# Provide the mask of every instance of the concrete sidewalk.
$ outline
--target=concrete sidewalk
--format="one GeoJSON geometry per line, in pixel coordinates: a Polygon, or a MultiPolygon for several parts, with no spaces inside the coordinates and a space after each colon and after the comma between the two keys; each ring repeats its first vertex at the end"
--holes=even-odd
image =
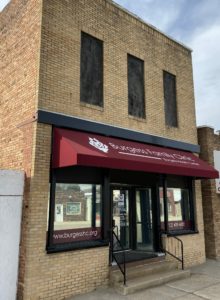
{"type": "Polygon", "coordinates": [[[205,264],[195,267],[191,268],[191,277],[186,279],[180,280],[166,284],[165,285],[149,289],[131,295],[123,296],[118,294],[111,288],[100,288],[93,292],[87,294],[76,296],[69,300],[107,300],[111,299],[116,300],[168,300],[176,299],[181,300],[192,300],[205,299],[220,300],[220,261],[208,260],[205,264]]]}

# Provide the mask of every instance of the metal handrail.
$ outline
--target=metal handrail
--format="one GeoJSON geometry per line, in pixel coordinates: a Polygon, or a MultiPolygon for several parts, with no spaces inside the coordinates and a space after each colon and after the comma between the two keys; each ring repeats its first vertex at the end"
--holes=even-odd
{"type": "Polygon", "coordinates": [[[112,244],[111,248],[112,256],[117,264],[117,265],[119,268],[123,276],[124,280],[123,281],[125,286],[126,284],[126,266],[125,251],[121,243],[121,242],[118,237],[118,230],[117,226],[114,226],[112,229],[112,244]],[[122,252],[123,252],[123,269],[122,267],[118,260],[117,261],[117,256],[116,258],[114,248],[113,239],[114,241],[113,237],[115,238],[120,247],[122,252]],[[115,228],[117,228],[117,235],[114,231],[115,228]]]}
{"type": "MultiPolygon", "coordinates": [[[[184,254],[183,241],[179,238],[176,236],[172,234],[169,234],[161,232],[160,235],[160,245],[161,251],[165,253],[166,254],[168,254],[180,262],[181,262],[181,267],[183,271],[184,269],[184,254]],[[170,249],[170,251],[166,249],[166,244],[164,248],[163,245],[162,239],[163,235],[170,238],[174,238],[181,246],[181,259],[180,257],[176,255],[176,247],[175,250],[175,255],[173,252],[172,254],[170,249]]],[[[179,250],[179,245],[178,248],[179,250]]]]}

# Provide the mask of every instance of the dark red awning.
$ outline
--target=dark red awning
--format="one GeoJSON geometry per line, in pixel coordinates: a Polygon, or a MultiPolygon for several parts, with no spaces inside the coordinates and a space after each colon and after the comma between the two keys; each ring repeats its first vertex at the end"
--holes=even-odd
{"type": "Polygon", "coordinates": [[[53,168],[72,166],[76,165],[108,168],[140,171],[187,176],[191,176],[201,178],[218,178],[220,173],[206,163],[190,152],[180,151],[174,149],[155,146],[121,139],[107,137],[99,135],[76,131],[56,128],[54,131],[53,150],[53,159],[52,164],[53,168]]]}

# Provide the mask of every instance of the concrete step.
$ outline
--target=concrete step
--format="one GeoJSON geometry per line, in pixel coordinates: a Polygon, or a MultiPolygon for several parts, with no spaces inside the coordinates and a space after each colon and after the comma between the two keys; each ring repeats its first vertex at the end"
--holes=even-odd
{"type": "MultiPolygon", "coordinates": [[[[163,261],[149,263],[140,265],[132,266],[131,267],[127,266],[126,271],[126,276],[127,280],[135,279],[136,278],[154,274],[169,271],[178,269],[177,268],[177,263],[172,262],[168,262],[164,260],[161,260],[163,261]]],[[[123,282],[123,276],[120,270],[116,269],[118,270],[112,270],[110,273],[110,281],[112,285],[114,285],[119,282],[123,282]]]]}
{"type": "MultiPolygon", "coordinates": [[[[127,262],[126,261],[126,266],[129,268],[135,266],[147,264],[149,264],[157,262],[165,261],[165,255],[164,253],[160,253],[159,255],[152,258],[150,258],[138,260],[127,262]]],[[[112,270],[118,270],[118,267],[116,263],[114,263],[111,267],[112,270]]]]}
{"type": "Polygon", "coordinates": [[[115,286],[116,291],[123,295],[126,295],[134,293],[139,291],[157,286],[168,283],[168,282],[177,280],[187,278],[190,276],[190,270],[171,270],[173,271],[169,271],[158,273],[156,273],[152,275],[148,275],[143,277],[138,277],[134,279],[128,280],[125,286],[121,283],[116,283],[115,286]]]}

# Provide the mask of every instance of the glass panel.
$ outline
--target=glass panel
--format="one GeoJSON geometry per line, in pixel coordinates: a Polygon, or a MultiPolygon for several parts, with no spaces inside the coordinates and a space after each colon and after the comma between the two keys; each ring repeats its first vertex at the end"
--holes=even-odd
{"type": "MultiPolygon", "coordinates": [[[[129,195],[128,190],[113,190],[113,220],[115,227],[115,233],[117,234],[120,241],[125,250],[129,248],[129,195]]],[[[119,244],[118,246],[116,242],[115,244],[115,250],[120,249],[119,244]]]]}
{"type": "Polygon", "coordinates": [[[137,249],[140,250],[144,250],[153,251],[153,238],[152,217],[152,207],[151,190],[149,189],[139,189],[141,190],[136,190],[136,220],[137,242],[137,249]]]}
{"type": "Polygon", "coordinates": [[[55,207],[54,230],[54,243],[64,243],[77,241],[92,240],[96,240],[101,238],[101,232],[100,228],[101,224],[101,185],[81,184],[69,184],[57,183],[56,186],[55,207]]]}
{"type": "Polygon", "coordinates": [[[168,214],[168,226],[170,230],[191,229],[190,211],[189,198],[189,193],[187,189],[173,188],[168,188],[167,191],[168,214]]]}
{"type": "Polygon", "coordinates": [[[164,230],[165,228],[164,222],[165,218],[164,203],[164,199],[163,188],[161,187],[159,188],[160,204],[160,215],[161,229],[164,230]]]}
{"type": "MultiPolygon", "coordinates": [[[[170,231],[181,230],[185,230],[192,229],[192,224],[190,212],[189,194],[189,190],[188,189],[174,188],[167,188],[167,199],[168,221],[168,228],[170,231]]],[[[160,188],[160,211],[161,229],[165,229],[164,224],[165,213],[164,212],[163,188],[160,188]]]]}

